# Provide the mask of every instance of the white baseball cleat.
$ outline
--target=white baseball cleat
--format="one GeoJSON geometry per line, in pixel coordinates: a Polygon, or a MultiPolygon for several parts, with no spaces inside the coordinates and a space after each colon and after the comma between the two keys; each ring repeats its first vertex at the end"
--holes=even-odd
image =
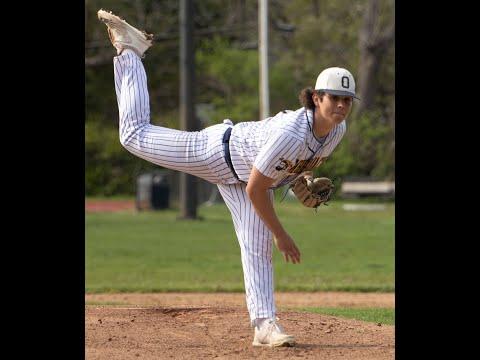
{"type": "Polygon", "coordinates": [[[277,347],[284,346],[289,347],[295,345],[295,338],[291,335],[285,334],[283,329],[277,322],[278,318],[272,318],[264,321],[262,325],[258,329],[258,326],[255,326],[255,333],[254,340],[252,344],[254,346],[262,346],[277,347]]]}
{"type": "Polygon", "coordinates": [[[111,41],[113,45],[117,50],[119,56],[124,49],[131,49],[136,52],[139,57],[143,58],[146,50],[153,45],[153,39],[154,35],[141,31],[130,25],[124,20],[115,15],[111,12],[107,12],[102,9],[97,12],[99,20],[105,23],[111,41]]]}

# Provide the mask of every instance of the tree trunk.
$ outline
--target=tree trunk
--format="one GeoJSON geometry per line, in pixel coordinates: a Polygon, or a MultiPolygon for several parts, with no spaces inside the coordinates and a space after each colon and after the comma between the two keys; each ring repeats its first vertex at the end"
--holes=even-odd
{"type": "Polygon", "coordinates": [[[355,111],[355,115],[358,115],[365,110],[371,109],[374,105],[374,102],[377,91],[377,74],[379,70],[383,56],[391,45],[395,34],[395,26],[394,22],[386,29],[381,30],[376,27],[379,17],[378,4],[379,0],[369,0],[367,6],[364,17],[363,25],[360,31],[359,39],[360,53],[360,59],[358,71],[358,83],[357,85],[359,97],[361,100],[355,111]]]}
{"type": "Polygon", "coordinates": [[[320,9],[319,0],[312,0],[313,10],[313,12],[316,18],[319,18],[320,16],[320,9]]]}

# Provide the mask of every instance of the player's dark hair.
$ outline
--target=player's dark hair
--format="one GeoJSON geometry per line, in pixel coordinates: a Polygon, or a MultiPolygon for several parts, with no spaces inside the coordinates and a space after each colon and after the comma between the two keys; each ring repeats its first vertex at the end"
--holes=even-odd
{"type": "Polygon", "coordinates": [[[308,87],[301,90],[299,97],[300,104],[306,108],[312,110],[315,108],[315,105],[312,98],[314,92],[318,92],[316,93],[320,95],[324,92],[314,90],[312,87],[308,87]]]}

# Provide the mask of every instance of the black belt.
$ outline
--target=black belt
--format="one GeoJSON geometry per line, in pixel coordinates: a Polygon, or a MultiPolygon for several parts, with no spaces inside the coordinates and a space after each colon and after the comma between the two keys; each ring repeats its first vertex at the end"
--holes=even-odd
{"type": "Polygon", "coordinates": [[[232,127],[228,127],[223,136],[223,140],[222,141],[224,150],[225,160],[234,175],[236,179],[240,181],[240,180],[236,172],[235,172],[231,158],[229,147],[229,140],[231,135],[232,127]]]}

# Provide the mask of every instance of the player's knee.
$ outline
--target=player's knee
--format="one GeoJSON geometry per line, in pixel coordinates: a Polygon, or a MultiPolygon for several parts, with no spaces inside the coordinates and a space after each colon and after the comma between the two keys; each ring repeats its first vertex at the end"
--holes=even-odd
{"type": "Polygon", "coordinates": [[[128,146],[128,140],[127,140],[128,138],[124,136],[121,136],[119,137],[120,143],[124,148],[127,148],[128,146]]]}
{"type": "Polygon", "coordinates": [[[128,130],[124,129],[120,129],[120,133],[119,137],[120,143],[124,148],[128,148],[132,141],[133,137],[133,136],[136,132],[136,129],[132,129],[128,130]]]}

